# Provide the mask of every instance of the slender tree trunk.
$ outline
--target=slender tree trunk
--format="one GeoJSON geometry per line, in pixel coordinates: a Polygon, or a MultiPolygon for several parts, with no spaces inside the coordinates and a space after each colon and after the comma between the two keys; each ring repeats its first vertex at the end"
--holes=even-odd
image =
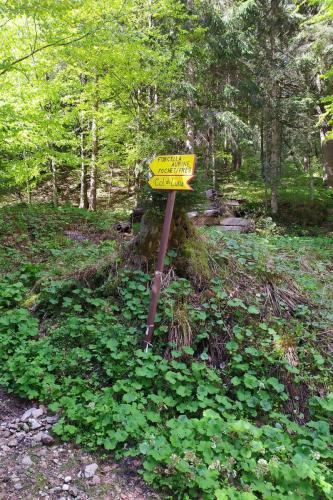
{"type": "MultiPolygon", "coordinates": [[[[280,173],[281,151],[280,153],[281,137],[281,126],[279,122],[277,113],[278,101],[278,92],[279,94],[278,86],[275,75],[273,74],[273,85],[271,93],[271,140],[270,163],[271,204],[271,209],[273,214],[278,214],[278,195],[277,190],[280,173]]],[[[275,56],[276,58],[277,15],[277,11],[279,3],[279,0],[271,0],[271,20],[272,24],[270,36],[270,61],[272,69],[274,73],[276,69],[275,56]]]]}
{"type": "MultiPolygon", "coordinates": [[[[98,97],[96,99],[94,105],[92,121],[91,128],[92,146],[91,161],[90,178],[89,201],[89,210],[96,210],[97,206],[97,186],[98,178],[97,180],[98,172],[97,168],[98,146],[98,131],[97,116],[99,105],[98,97]]],[[[97,78],[96,80],[96,88],[97,86],[97,78]]],[[[97,93],[97,87],[96,90],[97,93]]]]}
{"type": "MultiPolygon", "coordinates": [[[[187,116],[185,121],[186,139],[186,148],[189,153],[194,153],[195,136],[193,114],[195,106],[195,102],[193,97],[194,96],[190,95],[187,101],[187,116]]],[[[190,84],[190,88],[192,88],[195,82],[194,67],[193,61],[191,58],[188,63],[187,72],[188,80],[190,84]]],[[[187,0],[187,7],[190,13],[192,12],[194,5],[193,0],[187,0]]]]}
{"type": "Polygon", "coordinates": [[[265,118],[264,120],[265,114],[264,109],[263,109],[261,114],[260,131],[260,155],[261,169],[261,173],[262,179],[266,181],[266,175],[265,156],[265,139],[264,132],[265,122],[265,118]]]}
{"type": "MultiPolygon", "coordinates": [[[[317,114],[321,119],[321,124],[320,135],[323,160],[324,173],[323,178],[328,187],[333,187],[333,138],[328,139],[327,137],[328,133],[332,133],[332,127],[329,126],[326,119],[322,120],[322,117],[325,111],[319,103],[316,107],[317,114]]],[[[318,72],[316,79],[316,84],[318,92],[318,99],[323,95],[322,80],[318,72]]]]}
{"type": "Polygon", "coordinates": [[[277,214],[278,210],[278,204],[277,189],[279,174],[280,153],[279,144],[280,140],[279,135],[279,126],[278,122],[275,117],[272,122],[272,137],[271,160],[271,209],[273,214],[277,214]]]}
{"type": "Polygon", "coordinates": [[[216,183],[217,185],[216,178],[216,164],[215,145],[215,131],[214,124],[211,129],[211,139],[210,141],[211,155],[212,175],[212,184],[214,189],[216,189],[216,183]]]}
{"type": "Polygon", "coordinates": [[[324,131],[321,135],[321,140],[323,157],[324,171],[324,180],[327,186],[331,188],[333,187],[333,139],[327,139],[324,131]]]}
{"type": "Polygon", "coordinates": [[[238,150],[233,150],[232,153],[232,158],[233,168],[235,171],[239,171],[241,169],[242,161],[242,155],[240,151],[238,150]]]}
{"type": "Polygon", "coordinates": [[[83,124],[82,122],[80,137],[81,166],[80,181],[80,200],[79,207],[85,209],[89,207],[88,195],[87,190],[88,190],[87,173],[87,167],[85,155],[84,140],[84,135],[83,124]]]}
{"type": "Polygon", "coordinates": [[[58,205],[58,197],[57,178],[57,171],[56,162],[54,158],[51,158],[51,163],[52,183],[52,202],[54,207],[57,207],[58,205]]]}
{"type": "Polygon", "coordinates": [[[27,203],[30,205],[32,201],[32,198],[30,184],[28,180],[27,180],[26,184],[27,188],[26,187],[27,191],[27,203]]]}
{"type": "Polygon", "coordinates": [[[111,207],[112,199],[112,185],[113,171],[112,166],[113,166],[111,162],[109,164],[109,181],[108,198],[108,205],[109,209],[111,207]]]}

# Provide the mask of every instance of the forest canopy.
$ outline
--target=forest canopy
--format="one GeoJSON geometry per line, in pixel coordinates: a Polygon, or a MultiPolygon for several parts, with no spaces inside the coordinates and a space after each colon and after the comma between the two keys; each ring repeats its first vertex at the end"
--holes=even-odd
{"type": "Polygon", "coordinates": [[[278,189],[281,178],[288,175],[288,162],[306,170],[309,176],[323,175],[328,187],[333,185],[332,144],[332,2],[306,2],[256,0],[166,1],[117,1],[85,0],[60,2],[31,0],[30,2],[8,1],[1,6],[1,47],[0,51],[1,105],[0,109],[1,193],[15,193],[21,200],[46,199],[54,203],[72,201],[83,207],[96,208],[99,198],[102,203],[112,203],[113,196],[126,191],[136,197],[146,181],[149,161],[157,154],[196,152],[202,182],[209,187],[218,187],[226,173],[242,170],[263,181],[271,194],[271,210],[278,212],[278,189]]]}

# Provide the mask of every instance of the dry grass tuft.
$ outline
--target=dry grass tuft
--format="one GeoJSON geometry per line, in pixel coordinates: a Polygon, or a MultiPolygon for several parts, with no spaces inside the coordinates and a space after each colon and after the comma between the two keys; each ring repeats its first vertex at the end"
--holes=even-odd
{"type": "MultiPolygon", "coordinates": [[[[193,332],[189,321],[187,312],[186,308],[180,306],[175,309],[173,319],[169,331],[168,342],[172,344],[176,350],[181,351],[185,347],[192,345],[193,336],[193,332]]],[[[166,357],[170,359],[170,348],[168,348],[166,352],[166,357]]]]}
{"type": "Polygon", "coordinates": [[[266,297],[266,307],[271,308],[275,316],[280,317],[288,317],[292,316],[300,305],[314,306],[311,302],[298,288],[295,283],[285,277],[284,280],[280,280],[277,282],[269,281],[264,284],[262,288],[262,291],[266,297]]]}

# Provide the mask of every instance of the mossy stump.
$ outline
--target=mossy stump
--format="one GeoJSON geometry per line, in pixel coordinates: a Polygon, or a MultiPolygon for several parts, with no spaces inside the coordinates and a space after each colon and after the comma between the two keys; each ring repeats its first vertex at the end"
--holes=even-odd
{"type": "MultiPolygon", "coordinates": [[[[173,215],[170,232],[169,243],[168,248],[175,250],[177,255],[173,260],[173,265],[178,275],[186,278],[198,280],[205,280],[209,278],[210,274],[208,259],[208,254],[205,243],[198,233],[192,221],[188,218],[184,209],[176,208],[173,215]]],[[[145,213],[141,223],[140,231],[132,247],[132,254],[143,263],[147,263],[152,268],[155,264],[157,259],[161,237],[163,222],[163,214],[152,210],[145,213]]]]}

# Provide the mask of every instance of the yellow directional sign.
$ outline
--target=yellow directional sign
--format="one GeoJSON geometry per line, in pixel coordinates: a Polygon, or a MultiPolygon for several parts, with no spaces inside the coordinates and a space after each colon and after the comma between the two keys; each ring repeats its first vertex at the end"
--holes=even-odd
{"type": "Polygon", "coordinates": [[[195,165],[196,155],[171,155],[169,156],[160,156],[154,159],[152,163],[149,166],[154,175],[176,176],[189,176],[193,175],[195,165]]]}
{"type": "Polygon", "coordinates": [[[162,176],[164,175],[157,175],[159,176],[154,176],[149,179],[149,184],[151,188],[158,190],[174,190],[193,191],[192,187],[187,183],[194,177],[190,175],[176,175],[172,176],[168,175],[162,176]]]}

